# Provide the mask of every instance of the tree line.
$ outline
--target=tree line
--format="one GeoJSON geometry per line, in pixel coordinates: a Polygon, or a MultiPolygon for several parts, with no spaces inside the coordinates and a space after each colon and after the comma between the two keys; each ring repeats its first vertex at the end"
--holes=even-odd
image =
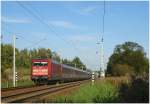
{"type": "MultiPolygon", "coordinates": [[[[112,55],[111,55],[107,64],[106,75],[107,76],[121,76],[134,74],[136,75],[140,74],[144,74],[149,73],[149,60],[146,56],[146,54],[143,47],[137,43],[133,42],[125,42],[125,43],[117,45],[114,49],[114,51],[112,55]]],[[[29,68],[31,67],[31,59],[42,58],[49,58],[54,60],[60,63],[75,67],[81,69],[85,70],[87,69],[85,64],[81,61],[79,57],[75,57],[74,59],[70,60],[66,59],[62,59],[56,52],[52,52],[51,49],[42,48],[29,50],[27,49],[20,50],[16,48],[16,67],[29,68]]],[[[13,64],[13,46],[10,44],[1,44],[1,70],[2,74],[4,73],[2,72],[6,69],[12,68],[13,64]]]]}
{"type": "MultiPolygon", "coordinates": [[[[55,52],[51,51],[51,49],[42,48],[29,50],[27,49],[20,50],[16,48],[16,67],[30,68],[31,66],[31,59],[44,58],[49,58],[60,63],[67,64],[67,65],[75,67],[81,69],[86,70],[86,66],[81,60],[79,57],[76,57],[72,60],[65,59],[61,59],[61,57],[55,52]]],[[[13,46],[10,44],[1,44],[1,61],[2,59],[1,64],[2,74],[5,69],[12,68],[13,66],[13,46]]]]}

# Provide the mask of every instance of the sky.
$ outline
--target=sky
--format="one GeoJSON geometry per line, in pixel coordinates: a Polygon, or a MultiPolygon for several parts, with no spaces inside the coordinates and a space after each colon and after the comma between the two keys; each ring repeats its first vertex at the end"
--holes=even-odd
{"type": "Polygon", "coordinates": [[[6,43],[13,44],[13,34],[17,35],[16,46],[20,50],[25,48],[29,49],[38,48],[49,48],[53,51],[57,52],[62,58],[72,59],[77,56],[86,64],[87,68],[95,70],[99,70],[100,64],[100,47],[97,43],[100,39],[100,37],[104,36],[104,61],[106,66],[110,56],[111,56],[116,45],[121,44],[127,41],[137,42],[139,44],[144,47],[146,53],[148,54],[149,36],[149,21],[148,1],[105,1],[105,12],[104,33],[103,30],[103,24],[104,2],[102,1],[56,1],[22,1],[18,2],[14,1],[1,1],[1,25],[2,43],[6,43]]]}

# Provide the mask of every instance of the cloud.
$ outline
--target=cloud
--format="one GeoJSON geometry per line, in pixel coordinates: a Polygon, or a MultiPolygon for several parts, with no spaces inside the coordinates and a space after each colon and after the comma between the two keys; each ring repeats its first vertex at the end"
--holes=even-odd
{"type": "Polygon", "coordinates": [[[97,7],[89,6],[80,10],[80,14],[87,15],[92,14],[94,11],[95,13],[95,11],[97,7]]]}
{"type": "Polygon", "coordinates": [[[6,17],[2,17],[1,20],[2,22],[11,23],[30,23],[32,22],[28,19],[22,18],[14,18],[6,17]]]}
{"type": "Polygon", "coordinates": [[[49,21],[49,24],[59,27],[67,28],[71,29],[69,28],[76,28],[78,27],[74,24],[68,21],[57,20],[55,21],[49,21]]]}
{"type": "Polygon", "coordinates": [[[82,6],[78,8],[74,8],[73,6],[68,6],[70,7],[65,7],[72,12],[82,15],[86,15],[84,16],[90,15],[96,12],[96,8],[97,9],[99,8],[96,6],[85,6],[87,7],[83,6],[82,6]]]}

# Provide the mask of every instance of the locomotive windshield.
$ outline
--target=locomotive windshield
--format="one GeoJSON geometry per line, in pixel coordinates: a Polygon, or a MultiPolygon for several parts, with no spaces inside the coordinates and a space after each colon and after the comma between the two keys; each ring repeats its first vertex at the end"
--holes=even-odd
{"type": "Polygon", "coordinates": [[[33,66],[47,66],[49,64],[46,62],[35,62],[34,61],[33,66]]]}

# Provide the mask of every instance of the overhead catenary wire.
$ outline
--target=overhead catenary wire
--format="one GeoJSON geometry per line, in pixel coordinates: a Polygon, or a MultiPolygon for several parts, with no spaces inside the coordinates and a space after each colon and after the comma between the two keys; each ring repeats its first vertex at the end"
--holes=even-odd
{"type": "MultiPolygon", "coordinates": [[[[55,35],[68,44],[71,44],[63,38],[55,31],[54,31],[53,27],[46,22],[42,20],[44,19],[40,18],[42,17],[36,14],[34,13],[36,12],[34,12],[28,8],[23,4],[19,1],[16,2],[23,8],[36,19],[47,27],[48,27],[49,30],[55,34],[55,35]]],[[[45,37],[46,39],[47,34],[45,37]]]]}
{"type": "Polygon", "coordinates": [[[34,42],[30,40],[25,38],[24,36],[20,35],[18,35],[22,33],[17,33],[11,32],[11,31],[7,29],[6,31],[10,34],[14,34],[18,37],[23,39],[25,41],[31,43],[31,44],[25,47],[24,48],[24,49],[29,48],[30,48],[41,43],[42,42],[44,42],[42,41],[47,39],[43,38],[35,42],[34,42]]]}
{"type": "Polygon", "coordinates": [[[104,0],[103,11],[103,33],[104,35],[105,27],[105,0],[104,0]]]}
{"type": "MultiPolygon", "coordinates": [[[[74,43],[70,40],[67,40],[61,36],[64,35],[62,32],[55,31],[56,29],[54,25],[52,24],[47,23],[50,28],[48,29],[52,29],[55,34],[53,35],[57,35],[57,37],[62,39],[67,45],[73,46],[74,49],[79,51],[79,50],[74,43]]],[[[44,16],[40,15],[39,14],[38,10],[34,7],[34,8],[29,5],[32,10],[30,10],[34,13],[38,14],[36,15],[39,16],[42,20],[45,20],[44,16]],[[33,11],[34,11],[35,12],[33,12],[33,11]]],[[[44,36],[47,37],[47,36],[48,35],[44,36]]],[[[45,21],[43,21],[43,22],[44,22],[45,21]]]]}
{"type": "MultiPolygon", "coordinates": [[[[72,45],[70,46],[75,49],[76,52],[80,50],[74,45],[74,44],[69,41],[68,41],[62,37],[61,36],[58,32],[55,31],[53,26],[42,20],[44,19],[40,18],[42,17],[36,14],[35,15],[35,11],[34,13],[31,9],[28,8],[24,5],[18,1],[16,2],[29,13],[33,16],[34,16],[35,20],[36,19],[47,27],[48,27],[49,30],[55,34],[53,35],[55,35],[62,40],[68,45],[72,45]]],[[[85,60],[86,58],[87,60],[87,58],[83,56],[85,60]]],[[[45,37],[46,39],[47,34],[45,37]]]]}
{"type": "Polygon", "coordinates": [[[13,35],[14,34],[18,37],[19,37],[28,42],[33,43],[33,42],[28,39],[27,39],[24,37],[18,34],[22,34],[20,33],[16,33],[11,31],[7,29],[6,30],[5,28],[6,32],[8,32],[8,33],[13,35]]]}
{"type": "Polygon", "coordinates": [[[31,45],[30,45],[25,48],[30,48],[44,41],[45,40],[47,39],[45,38],[44,38],[40,40],[36,42],[35,42],[31,45]]]}

